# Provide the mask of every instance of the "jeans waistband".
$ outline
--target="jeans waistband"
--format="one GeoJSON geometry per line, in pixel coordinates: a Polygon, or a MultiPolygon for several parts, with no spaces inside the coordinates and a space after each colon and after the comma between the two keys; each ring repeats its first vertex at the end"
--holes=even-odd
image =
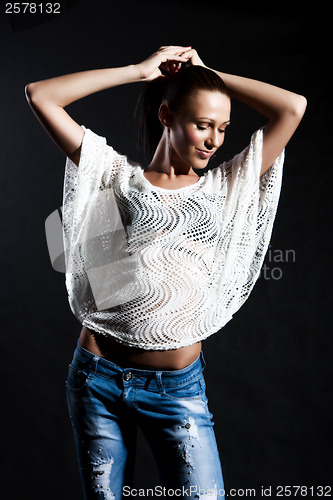
{"type": "Polygon", "coordinates": [[[193,377],[195,375],[203,371],[206,365],[206,364],[202,350],[198,357],[189,365],[182,369],[170,370],[150,369],[134,367],[129,363],[125,367],[122,362],[121,366],[115,362],[92,353],[81,346],[78,340],[73,359],[73,364],[76,361],[90,365],[93,363],[98,371],[103,371],[104,373],[113,372],[121,373],[130,371],[134,375],[145,377],[155,377],[157,373],[162,375],[164,380],[169,379],[173,380],[178,377],[185,378],[189,376],[193,377]]]}

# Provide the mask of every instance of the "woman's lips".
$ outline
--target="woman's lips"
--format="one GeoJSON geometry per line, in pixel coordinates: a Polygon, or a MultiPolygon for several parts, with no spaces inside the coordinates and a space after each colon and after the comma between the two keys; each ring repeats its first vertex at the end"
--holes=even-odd
{"type": "Polygon", "coordinates": [[[208,159],[213,155],[213,151],[199,150],[201,149],[196,148],[200,157],[203,159],[208,159]]]}

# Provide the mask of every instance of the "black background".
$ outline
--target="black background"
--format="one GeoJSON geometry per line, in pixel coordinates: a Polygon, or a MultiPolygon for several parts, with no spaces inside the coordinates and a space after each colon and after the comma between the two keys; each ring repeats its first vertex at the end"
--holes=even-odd
{"type": "MultiPolygon", "coordinates": [[[[163,44],[192,45],[207,65],[225,72],[256,78],[305,95],[309,101],[306,115],[287,148],[282,192],[269,253],[266,257],[267,273],[260,278],[247,302],[224,329],[204,342],[208,394],[221,456],[226,488],[255,488],[258,498],[262,487],[271,487],[274,499],[277,485],[332,485],[332,417],[331,238],[331,103],[331,83],[329,5],[281,3],[268,5],[214,1],[103,1],[73,0],[61,3],[62,14],[53,16],[5,14],[5,2],[1,2],[0,24],[1,60],[0,126],[1,246],[2,281],[1,288],[1,416],[2,494],[11,499],[81,499],[81,489],[65,395],[66,373],[81,328],[68,306],[63,274],[52,269],[46,244],[44,223],[47,216],[62,205],[62,188],[65,159],[36,119],[25,100],[24,86],[30,82],[82,70],[125,65],[141,61],[163,44]],[[295,258],[286,262],[286,250],[293,250],[295,258]],[[274,255],[283,255],[283,262],[274,262],[274,255]]],[[[101,92],[73,104],[66,109],[77,122],[106,137],[116,150],[138,161],[145,161],[136,147],[136,133],[133,113],[141,85],[133,84],[101,92]]],[[[261,116],[235,101],[226,140],[213,166],[241,151],[248,144],[251,133],[266,122],[261,116]]],[[[136,487],[145,488],[160,484],[149,447],[140,434],[137,456],[136,487]]]]}

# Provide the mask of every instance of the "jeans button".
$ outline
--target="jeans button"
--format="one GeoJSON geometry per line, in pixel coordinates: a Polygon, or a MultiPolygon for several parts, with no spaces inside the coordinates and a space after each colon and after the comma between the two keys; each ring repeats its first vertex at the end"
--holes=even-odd
{"type": "Polygon", "coordinates": [[[124,380],[127,381],[131,380],[132,376],[132,373],[131,372],[127,372],[124,376],[124,380]]]}

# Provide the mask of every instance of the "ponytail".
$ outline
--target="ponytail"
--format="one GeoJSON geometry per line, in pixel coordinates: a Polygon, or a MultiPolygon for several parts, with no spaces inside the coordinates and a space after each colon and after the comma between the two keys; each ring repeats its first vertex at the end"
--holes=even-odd
{"type": "Polygon", "coordinates": [[[146,83],[139,97],[135,114],[140,110],[138,125],[138,130],[139,134],[138,141],[138,146],[143,148],[146,156],[151,156],[153,155],[162,136],[163,128],[158,116],[159,109],[162,102],[167,87],[169,83],[169,77],[167,76],[161,76],[151,81],[146,83]]]}

